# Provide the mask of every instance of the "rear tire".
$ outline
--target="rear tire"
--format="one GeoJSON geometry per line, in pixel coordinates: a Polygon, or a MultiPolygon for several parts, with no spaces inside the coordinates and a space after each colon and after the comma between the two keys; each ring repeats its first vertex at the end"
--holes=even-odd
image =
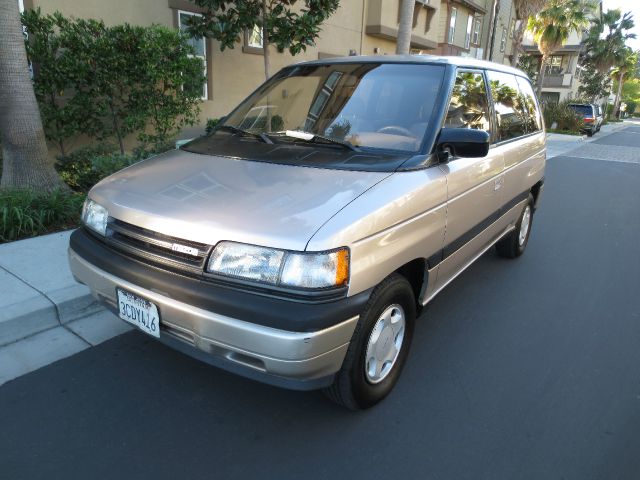
{"type": "Polygon", "coordinates": [[[515,226],[516,228],[496,243],[496,248],[498,255],[507,258],[516,258],[523,254],[528,242],[530,236],[533,217],[533,213],[534,203],[533,196],[529,194],[528,200],[524,207],[522,212],[515,226]]]}
{"type": "Polygon", "coordinates": [[[394,272],[375,288],[361,314],[347,351],[341,370],[337,373],[333,384],[322,391],[329,399],[352,410],[366,409],[376,404],[388,395],[398,381],[409,352],[415,323],[416,307],[413,290],[406,278],[394,272]]]}

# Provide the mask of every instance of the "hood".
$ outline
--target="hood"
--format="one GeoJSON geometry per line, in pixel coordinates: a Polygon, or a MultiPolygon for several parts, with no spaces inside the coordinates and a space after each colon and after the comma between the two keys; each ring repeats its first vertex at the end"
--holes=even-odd
{"type": "Polygon", "coordinates": [[[217,244],[221,239],[285,249],[304,250],[310,238],[324,223],[346,205],[390,174],[383,172],[370,172],[339,170],[277,164],[198,154],[175,150],[134,165],[106,178],[91,190],[90,197],[108,209],[110,216],[135,225],[171,236],[208,244],[217,244]]]}

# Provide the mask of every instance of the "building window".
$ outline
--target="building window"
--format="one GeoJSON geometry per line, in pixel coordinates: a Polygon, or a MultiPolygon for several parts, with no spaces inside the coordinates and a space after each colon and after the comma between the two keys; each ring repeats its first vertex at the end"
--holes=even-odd
{"type": "MultiPolygon", "coordinates": [[[[188,42],[194,49],[194,56],[201,59],[203,63],[204,75],[205,79],[201,89],[201,98],[205,100],[208,98],[207,71],[206,44],[204,37],[191,37],[188,42]]],[[[179,27],[180,31],[186,33],[187,29],[187,21],[189,16],[202,16],[199,14],[182,11],[178,11],[179,23],[179,27]]]]}
{"type": "Polygon", "coordinates": [[[563,56],[553,55],[548,58],[545,69],[545,74],[555,75],[559,75],[563,73],[563,56]]]}
{"type": "Polygon", "coordinates": [[[449,23],[448,36],[448,43],[452,44],[454,42],[457,14],[457,8],[455,7],[451,7],[450,19],[449,23]]]}
{"type": "Polygon", "coordinates": [[[470,47],[472,30],[473,26],[473,17],[470,13],[468,17],[466,32],[465,37],[465,48],[467,49],[470,47]]]}
{"type": "Polygon", "coordinates": [[[504,52],[506,47],[507,33],[507,28],[503,26],[502,33],[500,44],[500,52],[504,52]]]}
{"type": "Polygon", "coordinates": [[[477,18],[475,20],[472,42],[472,43],[478,46],[480,45],[480,39],[482,22],[481,19],[477,18]]]}
{"type": "Polygon", "coordinates": [[[247,46],[257,48],[263,48],[263,33],[261,25],[255,25],[252,30],[248,33],[247,40],[247,46]]]}

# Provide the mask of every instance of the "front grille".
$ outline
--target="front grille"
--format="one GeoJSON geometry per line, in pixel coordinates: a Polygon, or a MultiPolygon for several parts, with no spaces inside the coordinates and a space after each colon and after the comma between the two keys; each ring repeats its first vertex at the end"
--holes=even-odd
{"type": "Polygon", "coordinates": [[[127,255],[148,261],[177,270],[191,273],[202,274],[206,260],[212,249],[211,245],[191,241],[169,236],[133,225],[110,217],[108,224],[106,241],[113,248],[127,255]],[[197,255],[172,249],[175,245],[197,250],[197,255]]]}

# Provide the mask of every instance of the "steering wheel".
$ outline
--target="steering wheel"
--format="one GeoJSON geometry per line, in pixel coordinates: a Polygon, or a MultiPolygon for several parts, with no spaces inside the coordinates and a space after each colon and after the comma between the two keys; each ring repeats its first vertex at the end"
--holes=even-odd
{"type": "Polygon", "coordinates": [[[403,127],[394,125],[391,125],[380,128],[376,133],[397,134],[409,137],[415,138],[415,135],[409,130],[403,127]]]}

